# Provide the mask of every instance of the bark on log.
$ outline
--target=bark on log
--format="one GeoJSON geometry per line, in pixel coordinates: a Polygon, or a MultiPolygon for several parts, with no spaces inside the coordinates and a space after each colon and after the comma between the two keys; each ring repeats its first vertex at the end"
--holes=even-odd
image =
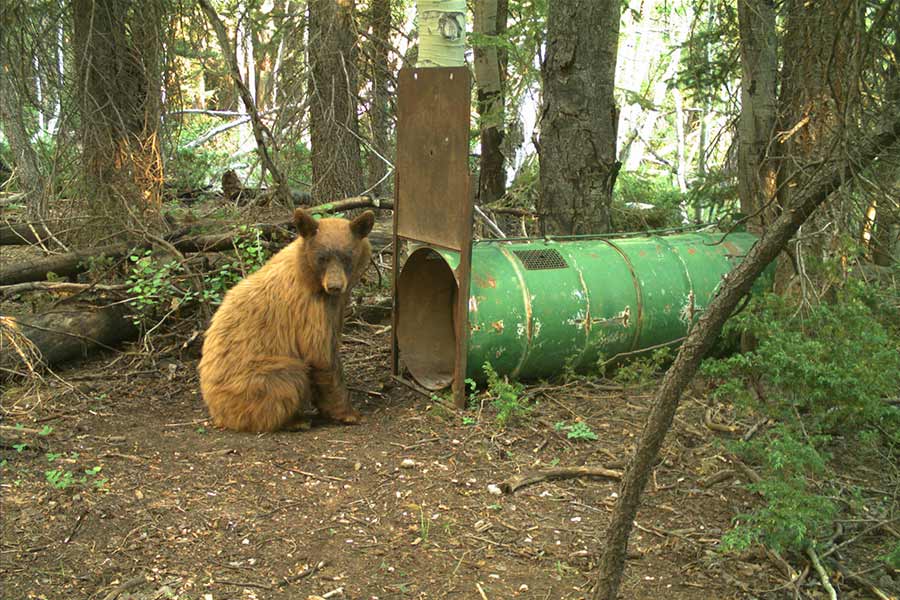
{"type": "Polygon", "coordinates": [[[21,371],[30,370],[22,366],[23,357],[17,352],[15,336],[19,334],[31,342],[39,353],[41,363],[45,366],[54,366],[75,359],[87,356],[91,352],[101,349],[113,349],[122,342],[138,339],[138,329],[128,316],[128,309],[121,304],[97,309],[84,309],[31,316],[15,317],[2,317],[3,330],[0,339],[0,364],[6,369],[21,371]]]}
{"type": "Polygon", "coordinates": [[[0,284],[7,285],[31,281],[44,281],[51,272],[58,276],[65,277],[75,275],[87,269],[90,259],[104,256],[118,259],[128,251],[127,245],[117,244],[93,249],[77,251],[30,260],[11,265],[0,267],[0,284]]]}
{"type": "Polygon", "coordinates": [[[17,223],[5,222],[0,225],[0,245],[28,245],[46,241],[51,239],[50,233],[43,225],[36,223],[17,223]]]}

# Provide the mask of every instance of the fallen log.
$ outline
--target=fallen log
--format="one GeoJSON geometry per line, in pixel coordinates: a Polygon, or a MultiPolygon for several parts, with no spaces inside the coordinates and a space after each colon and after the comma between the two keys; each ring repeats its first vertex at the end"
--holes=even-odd
{"type": "Polygon", "coordinates": [[[6,221],[0,225],[0,245],[26,245],[42,243],[52,239],[51,233],[44,225],[37,223],[15,223],[6,221]]]}
{"type": "Polygon", "coordinates": [[[137,339],[139,331],[128,314],[128,308],[121,304],[100,308],[88,308],[30,316],[13,317],[9,316],[0,317],[0,365],[5,369],[19,372],[30,371],[37,365],[23,363],[31,360],[26,349],[33,350],[41,366],[53,366],[86,356],[91,352],[101,349],[113,349],[123,342],[137,339]]]}
{"type": "Polygon", "coordinates": [[[30,291],[42,291],[72,293],[77,293],[89,291],[108,292],[125,290],[128,286],[125,284],[118,284],[112,285],[88,283],[57,282],[41,281],[33,281],[9,285],[0,285],[0,298],[30,291]]]}
{"type": "Polygon", "coordinates": [[[89,267],[91,259],[103,257],[118,258],[124,255],[128,249],[125,244],[116,244],[93,249],[77,251],[34,259],[0,267],[0,285],[8,285],[32,281],[39,281],[47,279],[48,274],[52,273],[60,277],[69,277],[84,271],[89,267]]]}

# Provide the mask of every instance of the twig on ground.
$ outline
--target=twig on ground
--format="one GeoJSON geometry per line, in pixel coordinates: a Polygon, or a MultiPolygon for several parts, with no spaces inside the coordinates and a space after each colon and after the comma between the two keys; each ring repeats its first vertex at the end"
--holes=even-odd
{"type": "Polygon", "coordinates": [[[239,587],[248,587],[262,589],[270,591],[274,590],[274,588],[267,585],[250,582],[224,580],[219,579],[214,581],[216,584],[227,585],[239,587]]]}
{"type": "Polygon", "coordinates": [[[831,583],[827,573],[815,551],[811,546],[806,547],[806,554],[810,560],[814,569],[818,575],[821,583],[827,592],[830,600],[837,600],[837,594],[831,583]]]}
{"type": "Polygon", "coordinates": [[[705,410],[703,421],[707,429],[714,431],[732,434],[737,433],[737,428],[733,426],[730,426],[714,422],[712,416],[713,409],[710,407],[705,410]]]}
{"type": "Polygon", "coordinates": [[[77,517],[76,522],[72,529],[63,541],[63,544],[68,544],[80,528],[82,523],[84,519],[87,515],[89,511],[84,511],[77,517]]]}
{"type": "Polygon", "coordinates": [[[897,596],[890,596],[879,588],[869,580],[857,574],[850,571],[840,563],[835,563],[836,567],[844,578],[867,590],[879,600],[897,600],[897,596]]]}
{"type": "Polygon", "coordinates": [[[277,588],[281,588],[287,586],[311,575],[322,569],[327,565],[327,561],[321,561],[308,567],[299,573],[288,577],[283,578],[283,580],[276,585],[277,588]]]}
{"type": "Polygon", "coordinates": [[[277,467],[289,472],[306,476],[314,479],[335,481],[342,482],[348,482],[348,479],[333,476],[317,474],[288,467],[278,463],[274,463],[277,467]]]}
{"type": "Polygon", "coordinates": [[[703,488],[707,488],[711,486],[728,480],[736,476],[736,471],[731,469],[725,469],[709,476],[704,479],[700,480],[699,484],[703,488]]]}
{"type": "Polygon", "coordinates": [[[146,583],[146,579],[143,575],[139,575],[122,583],[107,594],[103,600],[114,600],[120,596],[123,593],[146,583]]]}
{"type": "Polygon", "coordinates": [[[43,281],[34,281],[0,286],[0,297],[11,295],[27,291],[75,292],[90,291],[90,290],[103,291],[117,291],[126,289],[129,285],[121,284],[112,285],[43,281]]]}
{"type": "Polygon", "coordinates": [[[583,477],[605,478],[619,481],[622,477],[622,472],[602,467],[595,467],[586,466],[582,467],[566,467],[543,470],[531,471],[512,477],[501,483],[499,487],[504,493],[511,494],[523,487],[544,481],[553,480],[569,479],[583,477]]]}
{"type": "Polygon", "coordinates": [[[488,598],[486,594],[480,584],[480,583],[476,582],[476,588],[480,595],[482,599],[483,600],[488,600],[488,598]]]}

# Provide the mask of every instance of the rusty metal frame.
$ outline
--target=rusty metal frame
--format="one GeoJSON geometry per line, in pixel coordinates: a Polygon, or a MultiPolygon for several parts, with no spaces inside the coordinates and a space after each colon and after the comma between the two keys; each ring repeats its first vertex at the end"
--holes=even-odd
{"type": "Polygon", "coordinates": [[[460,262],[454,273],[457,284],[457,294],[454,307],[455,359],[452,389],[454,404],[459,408],[465,408],[468,331],[468,305],[471,271],[473,210],[468,163],[468,143],[470,116],[471,75],[467,67],[402,69],[399,76],[398,95],[397,155],[395,177],[395,200],[393,216],[392,317],[392,375],[402,380],[397,332],[402,307],[398,300],[398,281],[401,257],[401,242],[419,242],[460,252],[460,262]]]}

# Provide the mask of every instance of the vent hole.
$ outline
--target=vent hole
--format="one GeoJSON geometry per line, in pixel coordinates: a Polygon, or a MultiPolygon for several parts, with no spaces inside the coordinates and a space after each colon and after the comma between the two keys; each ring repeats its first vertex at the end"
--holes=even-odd
{"type": "Polygon", "coordinates": [[[513,252],[521,262],[526,270],[535,270],[558,269],[568,268],[567,264],[560,253],[554,249],[541,249],[539,250],[517,250],[513,252]]]}

